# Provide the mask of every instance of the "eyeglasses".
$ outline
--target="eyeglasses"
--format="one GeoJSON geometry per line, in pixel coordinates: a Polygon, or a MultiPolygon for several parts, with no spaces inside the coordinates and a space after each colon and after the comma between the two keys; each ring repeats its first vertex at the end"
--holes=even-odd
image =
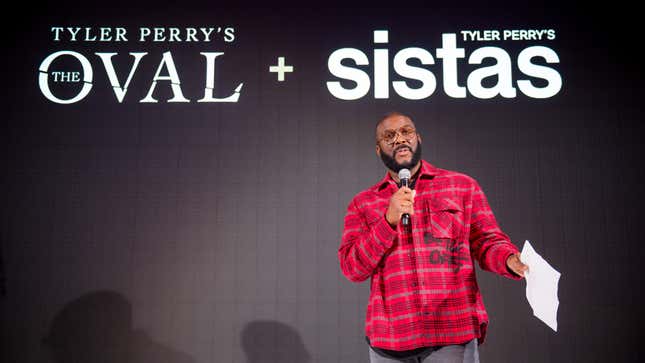
{"type": "Polygon", "coordinates": [[[390,145],[394,144],[397,139],[398,134],[407,141],[411,141],[416,134],[416,129],[410,126],[404,126],[396,130],[386,130],[382,133],[381,140],[390,145]]]}

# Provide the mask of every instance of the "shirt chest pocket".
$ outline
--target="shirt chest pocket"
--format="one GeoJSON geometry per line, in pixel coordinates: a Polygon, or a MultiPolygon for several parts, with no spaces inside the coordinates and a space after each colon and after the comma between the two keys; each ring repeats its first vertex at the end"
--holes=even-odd
{"type": "Polygon", "coordinates": [[[441,198],[430,201],[429,205],[429,215],[430,229],[434,238],[457,240],[462,239],[464,232],[464,221],[463,208],[460,200],[451,198],[441,198]]]}

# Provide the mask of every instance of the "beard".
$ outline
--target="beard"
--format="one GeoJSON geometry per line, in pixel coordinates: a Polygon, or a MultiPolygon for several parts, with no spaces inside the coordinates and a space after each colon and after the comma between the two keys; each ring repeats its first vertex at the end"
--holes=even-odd
{"type": "Polygon", "coordinates": [[[396,152],[402,148],[406,148],[406,147],[412,151],[410,147],[406,146],[402,146],[392,151],[392,155],[387,154],[381,150],[380,157],[386,167],[391,170],[397,173],[402,169],[407,169],[411,170],[421,159],[421,153],[422,149],[420,141],[416,147],[409,162],[399,163],[396,160],[394,156],[396,152]]]}

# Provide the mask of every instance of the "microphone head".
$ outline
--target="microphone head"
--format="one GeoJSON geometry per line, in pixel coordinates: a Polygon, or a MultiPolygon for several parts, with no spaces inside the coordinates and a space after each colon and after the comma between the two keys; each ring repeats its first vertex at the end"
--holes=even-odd
{"type": "Polygon", "coordinates": [[[411,176],[411,174],[409,170],[405,168],[403,168],[398,172],[398,176],[400,180],[405,180],[403,179],[409,180],[411,176]]]}

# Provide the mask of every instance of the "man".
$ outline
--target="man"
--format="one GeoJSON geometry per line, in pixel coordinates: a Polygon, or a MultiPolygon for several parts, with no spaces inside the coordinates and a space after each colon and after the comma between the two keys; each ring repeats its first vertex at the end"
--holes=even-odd
{"type": "Polygon", "coordinates": [[[512,279],[521,279],[528,267],[519,260],[519,251],[499,228],[482,190],[474,179],[463,174],[437,168],[421,159],[422,139],[410,117],[399,113],[389,113],[376,126],[376,152],[389,170],[380,182],[355,196],[348,206],[342,239],[338,254],[342,271],[349,280],[359,282],[371,277],[371,292],[367,308],[365,332],[370,348],[370,362],[479,362],[477,345],[484,341],[488,319],[475,277],[474,260],[484,269],[512,279]],[[410,187],[399,187],[398,171],[403,168],[409,169],[411,173],[410,187]],[[404,213],[410,216],[409,225],[402,225],[401,218],[404,213]]]}

